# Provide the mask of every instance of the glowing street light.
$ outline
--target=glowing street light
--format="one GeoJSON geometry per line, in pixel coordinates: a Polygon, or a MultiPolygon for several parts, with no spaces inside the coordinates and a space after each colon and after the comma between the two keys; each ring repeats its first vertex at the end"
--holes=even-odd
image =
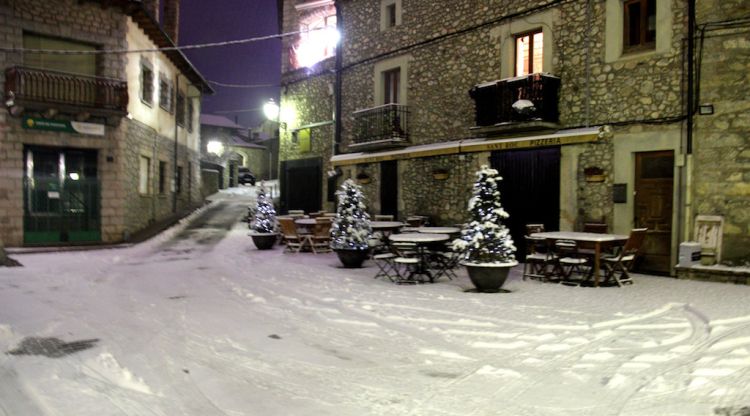
{"type": "Polygon", "coordinates": [[[267,119],[274,121],[279,121],[279,116],[280,108],[278,104],[276,104],[274,100],[270,99],[267,103],[264,104],[263,109],[264,114],[267,119]]]}

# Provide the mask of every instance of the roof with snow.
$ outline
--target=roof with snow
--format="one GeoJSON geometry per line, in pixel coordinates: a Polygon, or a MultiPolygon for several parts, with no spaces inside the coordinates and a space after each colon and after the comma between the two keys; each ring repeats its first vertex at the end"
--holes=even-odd
{"type": "Polygon", "coordinates": [[[231,128],[240,129],[245,129],[247,128],[236,123],[230,119],[224,116],[209,114],[200,114],[200,124],[205,125],[219,127],[231,128]]]}

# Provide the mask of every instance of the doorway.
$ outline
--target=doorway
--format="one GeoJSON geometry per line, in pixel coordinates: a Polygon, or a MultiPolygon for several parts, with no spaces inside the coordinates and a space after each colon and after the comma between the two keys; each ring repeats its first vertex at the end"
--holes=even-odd
{"type": "Polygon", "coordinates": [[[397,160],[381,162],[380,198],[380,213],[386,215],[392,215],[396,218],[398,218],[398,179],[397,160]]]}
{"type": "Polygon", "coordinates": [[[29,146],[24,149],[25,170],[24,175],[24,243],[33,244],[82,242],[97,242],[101,240],[100,223],[100,186],[97,176],[97,152],[92,150],[64,149],[29,146]]]}
{"type": "Polygon", "coordinates": [[[642,247],[639,261],[636,266],[637,270],[642,271],[661,274],[669,274],[671,267],[671,249],[674,173],[674,151],[666,151],[644,152],[636,153],[634,213],[634,226],[637,228],[648,227],[647,236],[642,247]]]}
{"type": "Polygon", "coordinates": [[[280,182],[281,194],[280,198],[281,212],[288,212],[288,210],[303,210],[307,213],[320,211],[322,203],[322,162],[320,158],[307,158],[309,159],[292,160],[282,161],[280,169],[280,182]]]}
{"type": "Polygon", "coordinates": [[[525,229],[526,224],[544,224],[546,230],[559,230],[560,202],[560,160],[561,154],[559,146],[554,148],[526,149],[492,152],[491,159],[492,168],[497,169],[503,180],[499,182],[499,188],[501,195],[501,204],[509,215],[505,223],[517,248],[516,257],[522,262],[526,254],[524,241],[525,229]]]}

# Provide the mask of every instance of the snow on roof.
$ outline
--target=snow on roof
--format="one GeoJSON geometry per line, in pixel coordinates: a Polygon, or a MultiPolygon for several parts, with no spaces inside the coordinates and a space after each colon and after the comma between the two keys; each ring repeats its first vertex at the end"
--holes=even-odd
{"type": "Polygon", "coordinates": [[[266,147],[258,144],[249,142],[245,139],[239,136],[233,136],[230,138],[229,145],[232,146],[250,148],[265,149],[266,147]]]}
{"type": "Polygon", "coordinates": [[[208,114],[200,114],[200,124],[203,125],[240,129],[245,129],[247,128],[238,124],[226,117],[218,115],[208,114]]]}

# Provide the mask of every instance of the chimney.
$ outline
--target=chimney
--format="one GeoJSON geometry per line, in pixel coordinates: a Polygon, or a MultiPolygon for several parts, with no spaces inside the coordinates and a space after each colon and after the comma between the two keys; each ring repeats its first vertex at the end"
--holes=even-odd
{"type": "Polygon", "coordinates": [[[142,3],[149,15],[154,18],[156,22],[159,22],[159,0],[143,0],[142,3]]]}
{"type": "Polygon", "coordinates": [[[179,10],[180,0],[165,0],[164,5],[164,10],[163,29],[176,45],[178,42],[179,14],[179,10]]]}

